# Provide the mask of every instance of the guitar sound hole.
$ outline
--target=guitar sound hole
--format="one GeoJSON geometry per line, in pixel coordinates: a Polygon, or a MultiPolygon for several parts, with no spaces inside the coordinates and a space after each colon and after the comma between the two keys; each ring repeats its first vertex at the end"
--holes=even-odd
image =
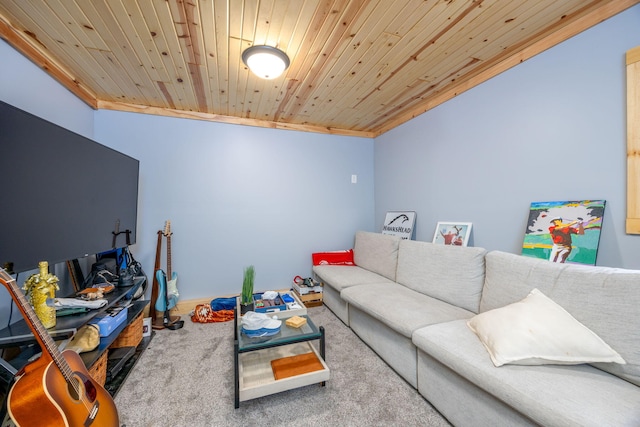
{"type": "Polygon", "coordinates": [[[82,375],[76,373],[72,379],[68,384],[68,391],[73,400],[79,400],[81,395],[84,393],[87,398],[92,402],[96,399],[97,395],[97,390],[95,386],[91,380],[87,378],[82,375]]]}
{"type": "Polygon", "coordinates": [[[69,394],[73,400],[79,400],[79,392],[82,392],[81,388],[80,383],[77,377],[74,376],[68,384],[68,390],[69,394]]]}

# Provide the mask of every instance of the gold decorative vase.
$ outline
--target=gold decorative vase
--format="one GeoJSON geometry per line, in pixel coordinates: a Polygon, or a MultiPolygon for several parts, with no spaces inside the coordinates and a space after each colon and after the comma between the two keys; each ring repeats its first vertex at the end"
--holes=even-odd
{"type": "Polygon", "coordinates": [[[30,303],[39,319],[45,328],[53,328],[56,324],[56,311],[54,305],[47,305],[47,300],[55,298],[55,291],[59,289],[58,284],[59,279],[48,272],[48,261],[41,261],[39,264],[39,273],[31,275],[25,282],[23,289],[25,291],[30,303]]]}

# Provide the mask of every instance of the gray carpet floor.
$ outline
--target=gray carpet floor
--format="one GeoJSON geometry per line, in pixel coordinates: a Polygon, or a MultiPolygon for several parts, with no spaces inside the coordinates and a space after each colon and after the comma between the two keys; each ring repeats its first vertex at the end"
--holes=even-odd
{"type": "Polygon", "coordinates": [[[451,426],[416,390],[403,380],[326,307],[309,308],[309,314],[316,324],[324,326],[326,335],[326,361],[331,371],[331,377],[324,387],[312,385],[243,402],[238,409],[234,408],[233,343],[233,322],[202,324],[194,323],[186,316],[184,328],[174,331],[166,330],[158,331],[118,393],[115,400],[119,411],[121,424],[131,427],[180,426],[296,426],[451,426]]]}

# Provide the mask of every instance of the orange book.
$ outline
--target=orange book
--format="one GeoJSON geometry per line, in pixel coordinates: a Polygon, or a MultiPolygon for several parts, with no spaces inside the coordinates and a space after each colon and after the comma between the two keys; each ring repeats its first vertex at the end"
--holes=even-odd
{"type": "Polygon", "coordinates": [[[271,362],[273,372],[276,380],[295,376],[324,369],[324,367],[314,352],[304,354],[276,359],[271,362]]]}

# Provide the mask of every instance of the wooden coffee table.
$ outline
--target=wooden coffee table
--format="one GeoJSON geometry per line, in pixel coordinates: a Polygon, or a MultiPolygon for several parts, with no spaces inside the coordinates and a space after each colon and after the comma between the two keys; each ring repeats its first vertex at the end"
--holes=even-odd
{"type": "Polygon", "coordinates": [[[250,338],[241,333],[241,324],[238,320],[239,309],[237,307],[234,321],[234,360],[235,382],[235,408],[239,407],[240,402],[316,383],[323,385],[330,378],[330,371],[325,362],[325,337],[324,328],[316,326],[305,310],[287,310],[268,314],[282,320],[281,330],[278,334],[268,337],[250,338]],[[306,324],[299,328],[288,327],[285,322],[287,318],[296,315],[306,318],[306,324]],[[285,378],[275,379],[272,363],[275,359],[278,374],[285,378]],[[315,340],[319,340],[319,352],[311,343],[315,340]],[[282,370],[282,366],[294,368],[292,370],[282,370]]]}

